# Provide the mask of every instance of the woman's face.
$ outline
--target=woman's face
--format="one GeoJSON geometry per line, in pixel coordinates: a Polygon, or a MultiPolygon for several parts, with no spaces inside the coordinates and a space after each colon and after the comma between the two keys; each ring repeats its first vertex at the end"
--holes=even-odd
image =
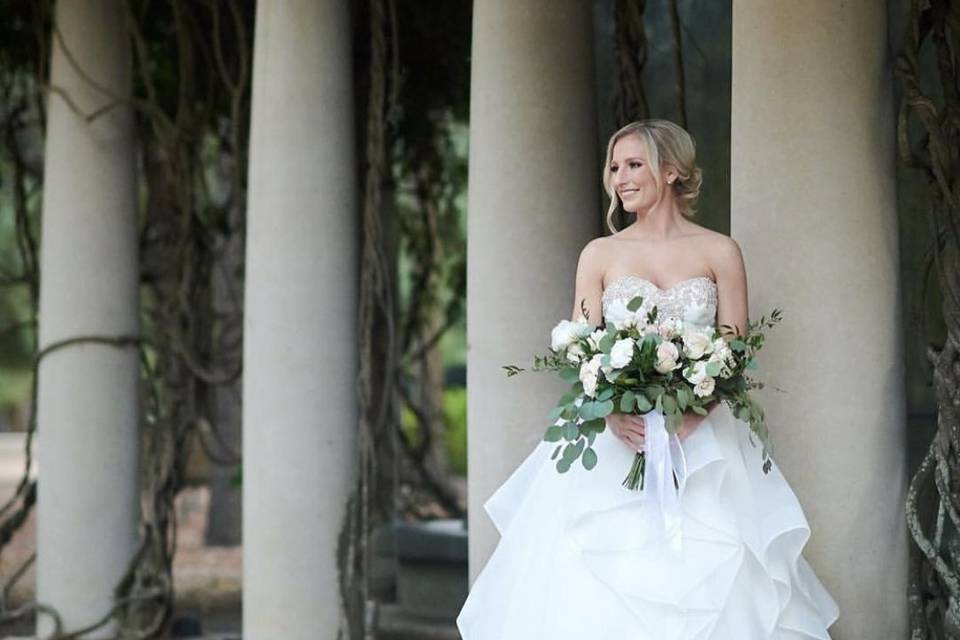
{"type": "Polygon", "coordinates": [[[627,135],[616,142],[613,148],[610,167],[611,177],[611,185],[619,196],[624,210],[628,212],[646,211],[657,203],[657,178],[649,166],[644,142],[637,135],[627,135]]]}

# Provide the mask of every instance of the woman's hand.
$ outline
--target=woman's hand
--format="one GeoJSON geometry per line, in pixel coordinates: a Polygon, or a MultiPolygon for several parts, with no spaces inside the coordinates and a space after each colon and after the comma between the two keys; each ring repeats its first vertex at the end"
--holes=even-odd
{"type": "MultiPolygon", "coordinates": [[[[700,415],[689,409],[683,413],[683,421],[677,432],[678,439],[682,442],[696,429],[706,416],[700,415]]],[[[708,413],[714,409],[719,404],[719,400],[714,400],[705,407],[708,413]]]]}
{"type": "Polygon", "coordinates": [[[612,429],[614,434],[629,447],[639,452],[644,450],[645,440],[645,422],[643,417],[635,414],[630,414],[615,412],[607,416],[607,423],[612,429]]]}

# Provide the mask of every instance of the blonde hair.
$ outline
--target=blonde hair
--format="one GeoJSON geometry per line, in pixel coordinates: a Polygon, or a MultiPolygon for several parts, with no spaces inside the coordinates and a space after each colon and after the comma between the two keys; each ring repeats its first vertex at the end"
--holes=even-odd
{"type": "Polygon", "coordinates": [[[627,124],[612,135],[608,143],[603,172],[603,186],[610,199],[606,219],[608,228],[615,234],[617,230],[613,222],[614,213],[618,211],[625,213],[612,181],[611,167],[613,150],[617,141],[629,135],[637,135],[645,145],[648,158],[648,165],[654,176],[657,186],[657,200],[661,197],[663,182],[661,175],[661,164],[669,164],[677,170],[678,176],[671,186],[674,197],[683,215],[690,220],[696,213],[695,205],[698,199],[702,182],[702,172],[695,162],[695,143],[691,135],[683,128],[670,121],[662,119],[644,119],[627,124]]]}

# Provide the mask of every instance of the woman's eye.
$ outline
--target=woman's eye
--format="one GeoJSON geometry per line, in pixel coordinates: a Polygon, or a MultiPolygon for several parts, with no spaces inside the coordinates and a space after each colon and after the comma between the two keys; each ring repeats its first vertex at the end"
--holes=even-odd
{"type": "Polygon", "coordinates": [[[614,165],[610,167],[610,171],[614,173],[617,171],[618,167],[614,165]]]}
{"type": "Polygon", "coordinates": [[[631,162],[630,165],[631,168],[636,168],[642,165],[641,164],[640,162],[631,162]]]}

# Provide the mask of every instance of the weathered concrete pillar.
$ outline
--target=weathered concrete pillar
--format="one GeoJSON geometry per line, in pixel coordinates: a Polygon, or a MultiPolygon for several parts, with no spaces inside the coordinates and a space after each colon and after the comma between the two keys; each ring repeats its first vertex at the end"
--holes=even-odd
{"type": "MultiPolygon", "coordinates": [[[[59,90],[49,92],[44,185],[39,330],[39,348],[73,337],[88,335],[138,335],[138,268],[133,120],[129,105],[121,104],[80,76],[84,74],[115,96],[129,96],[131,83],[130,59],[122,0],[93,0],[86,2],[57,2],[54,17],[74,66],[57,37],[53,38],[50,83],[59,90]],[[112,103],[93,120],[84,119],[112,103]]],[[[57,609],[68,632],[100,620],[113,607],[113,591],[132,557],[137,541],[138,503],[138,352],[135,346],[118,347],[99,343],[77,343],[52,352],[41,361],[38,380],[38,452],[41,475],[38,486],[38,600],[57,609]]],[[[51,617],[38,613],[38,634],[44,638],[54,629],[51,617]]],[[[87,637],[106,637],[113,634],[108,625],[87,637]]]]}
{"type": "Polygon", "coordinates": [[[525,366],[549,344],[549,331],[559,319],[568,317],[573,304],[574,280],[578,252],[589,239],[599,235],[601,168],[597,147],[591,3],[574,0],[492,1],[475,3],[473,21],[468,238],[468,438],[470,569],[471,584],[482,568],[499,538],[482,505],[543,436],[548,412],[563,388],[546,374],[507,379],[501,366],[510,363],[525,366]]]}
{"type": "Polygon", "coordinates": [[[796,3],[735,0],[733,17],[732,158],[732,233],[743,249],[750,282],[750,313],[754,318],[778,305],[784,309],[784,321],[771,335],[760,361],[764,379],[788,393],[768,392],[764,397],[777,459],[804,506],[813,530],[806,555],[840,605],[840,619],[831,630],[838,640],[906,637],[906,537],[903,513],[905,483],[905,417],[895,181],[894,117],[885,12],[868,0],[839,3],[822,0],[796,3]]]}
{"type": "Polygon", "coordinates": [[[244,637],[252,639],[331,640],[338,637],[339,581],[336,551],[348,495],[355,482],[357,410],[356,389],[357,223],[349,3],[344,0],[295,0],[258,3],[255,32],[246,265],[243,401],[243,461],[244,637]]]}

